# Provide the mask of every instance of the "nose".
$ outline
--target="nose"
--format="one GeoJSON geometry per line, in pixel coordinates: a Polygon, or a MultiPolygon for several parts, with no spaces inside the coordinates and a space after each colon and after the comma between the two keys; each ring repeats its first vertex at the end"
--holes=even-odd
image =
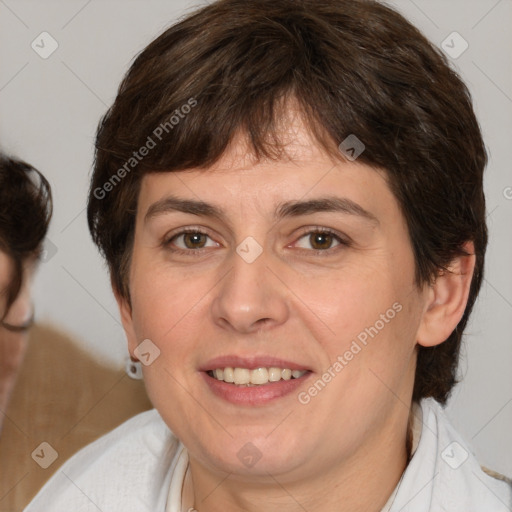
{"type": "Polygon", "coordinates": [[[231,259],[232,267],[216,288],[217,293],[212,302],[211,309],[214,321],[218,326],[240,333],[252,333],[264,329],[271,329],[286,322],[289,315],[289,306],[286,295],[286,288],[276,276],[276,271],[269,268],[270,259],[264,251],[255,261],[248,262],[235,251],[231,259]]]}

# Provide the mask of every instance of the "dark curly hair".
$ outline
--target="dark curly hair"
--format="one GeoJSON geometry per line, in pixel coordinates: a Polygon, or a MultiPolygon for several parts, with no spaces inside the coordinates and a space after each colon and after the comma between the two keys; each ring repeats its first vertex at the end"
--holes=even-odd
{"type": "Polygon", "coordinates": [[[50,185],[44,176],[37,170],[25,162],[0,154],[0,249],[12,260],[14,269],[12,277],[6,291],[2,290],[6,295],[6,308],[4,317],[20,292],[23,278],[23,263],[30,258],[37,258],[41,255],[43,241],[46,235],[52,212],[52,198],[50,185]]]}

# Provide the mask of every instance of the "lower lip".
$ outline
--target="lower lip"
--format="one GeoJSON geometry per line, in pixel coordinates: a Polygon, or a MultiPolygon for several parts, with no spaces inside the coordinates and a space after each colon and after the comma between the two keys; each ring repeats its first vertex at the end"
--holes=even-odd
{"type": "Polygon", "coordinates": [[[247,405],[251,406],[264,405],[268,403],[291,394],[299,388],[311,374],[310,371],[298,379],[282,380],[262,385],[248,387],[244,386],[239,386],[221,381],[210,376],[205,372],[201,372],[202,376],[212,392],[219,397],[231,403],[238,405],[247,405]]]}

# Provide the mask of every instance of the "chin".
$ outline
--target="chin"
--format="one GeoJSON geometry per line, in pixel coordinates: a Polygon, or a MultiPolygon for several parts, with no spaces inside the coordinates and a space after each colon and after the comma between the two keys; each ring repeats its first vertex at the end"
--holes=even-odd
{"type": "Polygon", "coordinates": [[[266,436],[272,430],[268,429],[266,435],[256,434],[252,436],[248,433],[231,438],[227,436],[221,441],[212,441],[205,446],[194,449],[189,449],[189,453],[193,451],[199,461],[215,470],[240,476],[263,477],[268,478],[269,474],[273,476],[294,472],[298,469],[303,468],[306,461],[304,446],[300,448],[297,443],[293,442],[289,435],[277,436],[273,440],[266,436]]]}

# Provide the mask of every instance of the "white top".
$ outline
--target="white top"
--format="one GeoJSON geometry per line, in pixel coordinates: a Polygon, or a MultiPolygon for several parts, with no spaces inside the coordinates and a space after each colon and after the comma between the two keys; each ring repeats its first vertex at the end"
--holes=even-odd
{"type": "MultiPolygon", "coordinates": [[[[185,512],[193,505],[182,499],[183,484],[188,465],[187,451],[165,424],[155,409],[136,416],[80,451],[61,467],[26,508],[25,512],[143,512],[185,512]]],[[[483,471],[463,440],[453,428],[440,405],[434,399],[424,399],[414,412],[416,419],[416,430],[421,434],[413,437],[414,454],[401,480],[382,512],[512,512],[512,487],[510,483],[491,476],[483,471]]]]}

